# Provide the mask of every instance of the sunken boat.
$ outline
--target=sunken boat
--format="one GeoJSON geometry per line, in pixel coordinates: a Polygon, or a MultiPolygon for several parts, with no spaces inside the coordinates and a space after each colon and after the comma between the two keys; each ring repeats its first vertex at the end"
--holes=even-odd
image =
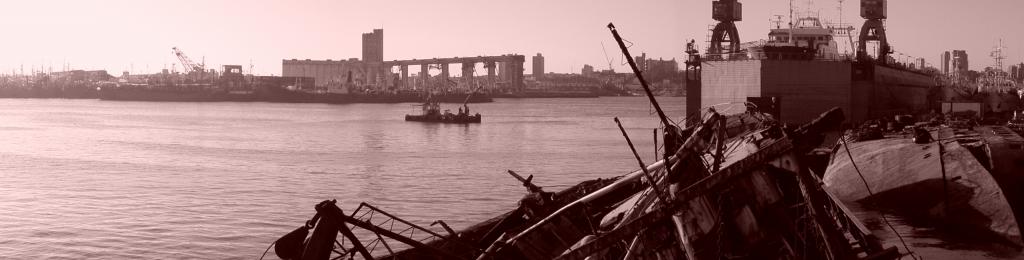
{"type": "Polygon", "coordinates": [[[894,213],[939,224],[934,226],[949,231],[962,231],[993,238],[1016,247],[1022,246],[1019,222],[1024,214],[1019,186],[1024,184],[1024,177],[1020,176],[1021,165],[1024,161],[1024,139],[1003,125],[976,126],[966,120],[951,120],[941,124],[937,121],[929,125],[920,124],[901,128],[899,123],[872,122],[850,132],[840,139],[834,147],[832,157],[823,176],[826,190],[841,200],[858,203],[867,208],[894,213]]]}

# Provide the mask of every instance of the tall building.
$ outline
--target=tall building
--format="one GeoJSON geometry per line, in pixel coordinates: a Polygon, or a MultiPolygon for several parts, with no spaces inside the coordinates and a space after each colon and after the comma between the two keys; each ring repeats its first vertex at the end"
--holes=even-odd
{"type": "Polygon", "coordinates": [[[1024,63],[1020,63],[1022,64],[1012,65],[1010,66],[1009,71],[1012,80],[1019,83],[1024,82],[1024,63]]]}
{"type": "Polygon", "coordinates": [[[544,66],[544,57],[540,54],[542,53],[538,53],[537,55],[533,57],[533,74],[536,79],[542,79],[545,73],[544,66]]]}
{"type": "Polygon", "coordinates": [[[915,64],[916,64],[918,69],[921,70],[925,69],[926,64],[926,60],[923,58],[919,58],[915,60],[915,64]]]}
{"type": "Polygon", "coordinates": [[[1019,73],[1019,70],[1018,65],[1012,65],[1009,67],[1009,71],[1010,78],[1014,81],[1018,81],[1016,80],[1020,77],[1019,73]]]}
{"type": "Polygon", "coordinates": [[[366,62],[383,62],[383,29],[375,29],[370,33],[366,33],[362,34],[362,60],[366,62]]]}
{"type": "Polygon", "coordinates": [[[966,73],[969,69],[968,56],[965,50],[954,50],[952,53],[952,73],[966,73]]]}
{"type": "Polygon", "coordinates": [[[949,68],[950,70],[951,55],[949,51],[944,51],[941,57],[941,62],[942,62],[941,66],[941,70],[944,75],[948,75],[950,73],[949,68]]]}
{"type": "Polygon", "coordinates": [[[647,64],[646,53],[642,53],[641,56],[636,56],[634,59],[638,69],[641,71],[646,71],[647,69],[647,64]]]}

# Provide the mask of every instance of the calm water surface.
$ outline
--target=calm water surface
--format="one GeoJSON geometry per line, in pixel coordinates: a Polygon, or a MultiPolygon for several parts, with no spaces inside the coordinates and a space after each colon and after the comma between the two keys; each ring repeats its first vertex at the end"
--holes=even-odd
{"type": "MultiPolygon", "coordinates": [[[[612,119],[619,116],[648,164],[655,157],[652,131],[658,124],[645,98],[498,100],[494,103],[470,105],[474,111],[484,114],[484,123],[477,125],[445,125],[404,122],[403,114],[419,112],[415,104],[364,104],[342,105],[249,103],[163,103],[69,100],[0,99],[0,258],[13,259],[255,259],[272,242],[313,216],[313,206],[324,199],[337,199],[344,210],[351,210],[363,200],[424,226],[440,218],[458,230],[513,208],[526,189],[504,172],[509,169],[535,176],[535,183],[554,191],[587,179],[616,176],[635,170],[636,163],[612,119]]],[[[1016,257],[1016,251],[994,249],[968,241],[954,244],[935,242],[944,235],[897,223],[916,251],[930,259],[1016,257]]],[[[668,115],[683,115],[682,98],[661,98],[668,115]]],[[[899,241],[877,225],[872,225],[888,243],[899,241]]],[[[861,211],[869,225],[878,214],[861,211]]]]}

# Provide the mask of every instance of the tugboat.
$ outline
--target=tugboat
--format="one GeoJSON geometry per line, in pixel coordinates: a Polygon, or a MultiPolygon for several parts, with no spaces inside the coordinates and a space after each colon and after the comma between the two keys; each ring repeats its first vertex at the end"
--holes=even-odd
{"type": "Polygon", "coordinates": [[[478,113],[474,114],[470,114],[468,104],[469,101],[472,96],[479,88],[470,92],[457,114],[453,114],[447,109],[442,113],[440,110],[439,100],[434,99],[432,95],[428,95],[427,99],[422,106],[422,113],[419,115],[405,115],[405,121],[431,122],[438,123],[455,123],[460,124],[481,123],[481,115],[478,113]]]}

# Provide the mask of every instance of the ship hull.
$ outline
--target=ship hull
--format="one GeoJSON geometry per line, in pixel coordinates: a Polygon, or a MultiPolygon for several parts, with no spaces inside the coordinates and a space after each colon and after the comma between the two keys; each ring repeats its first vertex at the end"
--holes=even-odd
{"type": "MultiPolygon", "coordinates": [[[[983,231],[1002,237],[1014,244],[1022,244],[1017,221],[1009,200],[994,177],[972,153],[969,149],[955,141],[945,141],[917,144],[910,138],[883,138],[883,139],[849,143],[849,148],[839,143],[823,177],[825,189],[843,201],[857,202],[868,207],[939,222],[952,229],[983,231]]],[[[952,137],[952,130],[945,129],[933,132],[933,136],[952,137]]]]}
{"type": "Polygon", "coordinates": [[[481,123],[482,117],[479,113],[474,115],[406,115],[405,118],[406,121],[424,122],[431,123],[445,123],[460,124],[481,123]]]}

